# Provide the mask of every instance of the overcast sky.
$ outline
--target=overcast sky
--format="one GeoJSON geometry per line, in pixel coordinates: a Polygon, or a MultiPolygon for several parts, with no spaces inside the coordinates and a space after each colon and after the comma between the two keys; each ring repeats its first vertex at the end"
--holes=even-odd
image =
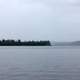
{"type": "Polygon", "coordinates": [[[71,41],[80,40],[80,0],[0,0],[0,39],[4,39],[2,38],[9,39],[14,39],[31,40],[45,40],[62,41],[71,41]]]}

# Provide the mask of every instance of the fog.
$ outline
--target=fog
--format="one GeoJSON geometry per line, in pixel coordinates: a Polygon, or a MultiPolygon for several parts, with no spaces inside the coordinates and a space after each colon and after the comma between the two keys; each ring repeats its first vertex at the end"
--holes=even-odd
{"type": "Polygon", "coordinates": [[[0,0],[0,39],[4,39],[2,38],[9,39],[14,39],[31,40],[43,40],[60,41],[71,41],[80,40],[80,1],[78,0],[0,0]]]}

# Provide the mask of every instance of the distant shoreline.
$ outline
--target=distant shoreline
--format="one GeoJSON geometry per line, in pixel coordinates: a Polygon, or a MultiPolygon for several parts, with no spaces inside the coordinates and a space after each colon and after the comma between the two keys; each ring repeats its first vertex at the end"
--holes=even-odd
{"type": "Polygon", "coordinates": [[[80,41],[76,41],[72,42],[54,42],[53,41],[52,46],[80,46],[80,41]]]}

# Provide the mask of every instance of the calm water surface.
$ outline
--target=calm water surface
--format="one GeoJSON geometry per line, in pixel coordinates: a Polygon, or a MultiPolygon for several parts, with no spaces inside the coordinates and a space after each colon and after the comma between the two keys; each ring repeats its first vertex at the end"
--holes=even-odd
{"type": "Polygon", "coordinates": [[[0,80],[80,80],[80,47],[0,47],[0,80]]]}

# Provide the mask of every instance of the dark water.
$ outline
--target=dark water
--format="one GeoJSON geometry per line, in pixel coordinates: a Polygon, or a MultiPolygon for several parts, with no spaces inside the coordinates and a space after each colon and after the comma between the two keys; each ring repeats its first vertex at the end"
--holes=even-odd
{"type": "Polygon", "coordinates": [[[0,47],[0,80],[80,80],[80,47],[0,47]]]}

